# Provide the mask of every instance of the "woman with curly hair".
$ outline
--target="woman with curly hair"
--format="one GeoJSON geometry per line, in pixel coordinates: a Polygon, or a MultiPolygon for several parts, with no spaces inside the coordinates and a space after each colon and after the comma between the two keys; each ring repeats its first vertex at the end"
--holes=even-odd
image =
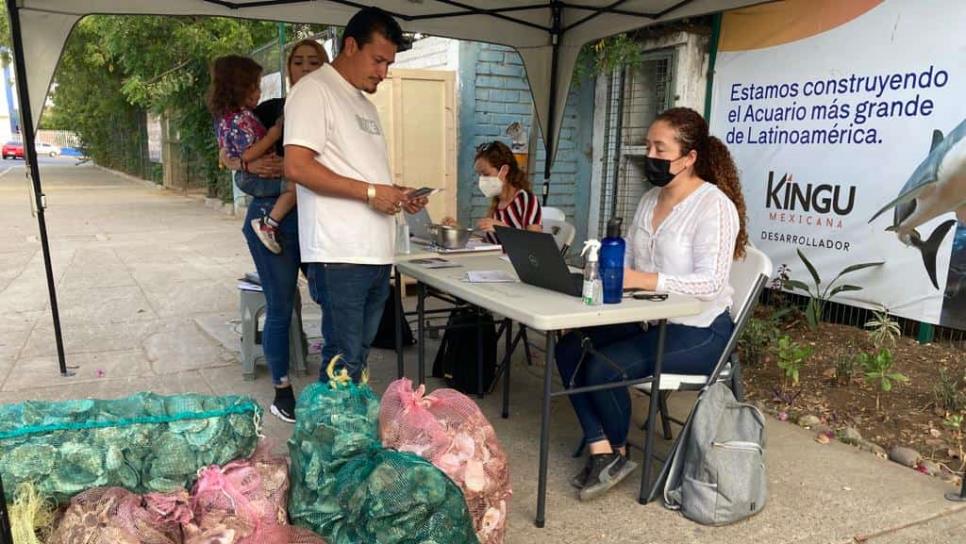
{"type": "MultiPolygon", "coordinates": [[[[710,136],[707,123],[696,111],[685,108],[673,108],[661,113],[648,129],[644,170],[652,188],[643,195],[628,231],[624,289],[639,289],[692,296],[706,302],[705,311],[695,316],[668,320],[662,370],[673,373],[708,374],[724,350],[734,328],[728,309],[733,303],[729,278],[732,261],[744,257],[747,238],[745,206],[736,167],[727,148],[717,137],[710,136]]],[[[652,373],[659,330],[645,329],[636,323],[592,328],[568,334],[560,342],[554,354],[563,382],[571,388],[646,377],[652,373]],[[588,356],[581,365],[581,334],[590,338],[601,356],[588,356]]],[[[628,388],[617,388],[569,396],[581,425],[590,455],[583,469],[571,479],[582,500],[590,500],[604,493],[632,472],[637,465],[626,457],[626,441],[630,422],[631,404],[628,388]]]]}

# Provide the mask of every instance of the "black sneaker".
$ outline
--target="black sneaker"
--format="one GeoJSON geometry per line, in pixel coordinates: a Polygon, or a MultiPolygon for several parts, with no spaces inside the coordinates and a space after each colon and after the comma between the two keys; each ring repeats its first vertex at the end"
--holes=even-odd
{"type": "Polygon", "coordinates": [[[591,456],[592,467],[584,485],[579,492],[579,500],[588,501],[597,498],[616,485],[636,469],[637,464],[619,453],[615,453],[591,456]]]}
{"type": "Polygon", "coordinates": [[[588,455],[583,468],[571,478],[570,482],[572,486],[578,489],[582,489],[585,485],[588,477],[592,471],[593,463],[593,455],[588,455]]]}
{"type": "Polygon", "coordinates": [[[271,413],[287,423],[295,423],[295,399],[291,386],[284,388],[276,388],[275,398],[270,408],[271,413]]]}

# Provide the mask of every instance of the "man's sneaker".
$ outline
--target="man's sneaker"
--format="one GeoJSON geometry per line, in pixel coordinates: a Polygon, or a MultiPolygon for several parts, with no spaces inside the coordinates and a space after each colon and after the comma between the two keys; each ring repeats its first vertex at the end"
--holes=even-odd
{"type": "Polygon", "coordinates": [[[251,225],[255,234],[266,248],[274,254],[279,254],[283,251],[278,239],[278,229],[267,222],[267,216],[264,217],[251,220],[251,225]]]}
{"type": "Polygon", "coordinates": [[[271,413],[287,423],[295,423],[295,398],[291,386],[284,388],[276,388],[275,398],[270,408],[271,413]]]}
{"type": "Polygon", "coordinates": [[[616,485],[637,468],[637,464],[616,452],[611,454],[593,455],[591,471],[579,493],[580,500],[587,501],[597,498],[616,485]]]}
{"type": "Polygon", "coordinates": [[[572,486],[578,489],[582,489],[585,485],[588,477],[592,471],[593,463],[593,456],[589,454],[582,469],[571,478],[570,482],[572,486]]]}

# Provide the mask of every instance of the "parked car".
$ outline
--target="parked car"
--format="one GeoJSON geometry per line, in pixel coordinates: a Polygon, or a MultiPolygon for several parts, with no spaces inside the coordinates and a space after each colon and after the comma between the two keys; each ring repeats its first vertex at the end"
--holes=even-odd
{"type": "Polygon", "coordinates": [[[11,141],[3,145],[2,150],[2,158],[5,160],[9,158],[17,158],[24,159],[24,152],[23,143],[11,141]]]}
{"type": "Polygon", "coordinates": [[[40,142],[35,142],[35,148],[37,155],[48,155],[51,157],[55,157],[60,155],[62,151],[60,147],[51,144],[40,142]]]}

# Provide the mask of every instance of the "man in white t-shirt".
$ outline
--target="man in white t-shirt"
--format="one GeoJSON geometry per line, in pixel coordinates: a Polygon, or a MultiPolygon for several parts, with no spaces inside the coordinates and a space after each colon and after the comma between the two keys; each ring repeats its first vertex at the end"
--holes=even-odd
{"type": "MultiPolygon", "coordinates": [[[[374,94],[403,42],[402,30],[392,17],[377,8],[364,8],[351,18],[345,29],[340,52],[333,62],[303,77],[291,91],[285,104],[285,177],[297,183],[299,239],[302,262],[306,263],[311,297],[322,306],[324,346],[322,356],[324,363],[341,354],[342,364],[356,381],[360,378],[389,293],[390,266],[394,259],[394,215],[403,209],[412,214],[426,205],[426,198],[409,200],[408,189],[393,185],[387,146],[376,108],[363,93],[374,94]]],[[[322,380],[328,379],[323,365],[322,380]]]]}

